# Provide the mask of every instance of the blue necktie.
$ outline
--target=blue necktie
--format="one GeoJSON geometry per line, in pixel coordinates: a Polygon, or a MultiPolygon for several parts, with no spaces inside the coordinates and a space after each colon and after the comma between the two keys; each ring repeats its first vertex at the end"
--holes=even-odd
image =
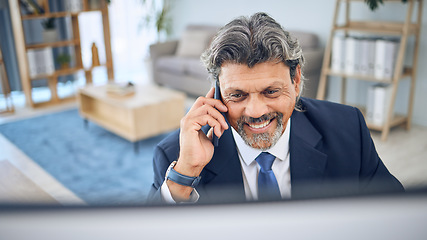
{"type": "Polygon", "coordinates": [[[263,152],[255,159],[260,167],[260,171],[258,177],[258,200],[272,200],[281,199],[280,191],[278,185],[277,181],[274,174],[272,170],[272,165],[276,157],[267,152],[263,152]]]}

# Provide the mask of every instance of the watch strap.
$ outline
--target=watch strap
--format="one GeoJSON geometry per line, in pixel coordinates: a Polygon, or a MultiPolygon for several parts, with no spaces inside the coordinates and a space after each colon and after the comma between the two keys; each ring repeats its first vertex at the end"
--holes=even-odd
{"type": "Polygon", "coordinates": [[[201,179],[201,176],[195,177],[184,175],[176,171],[173,167],[174,167],[176,163],[174,164],[172,163],[169,169],[168,173],[166,177],[167,180],[170,180],[181,185],[188,186],[195,188],[199,183],[201,179]]]}

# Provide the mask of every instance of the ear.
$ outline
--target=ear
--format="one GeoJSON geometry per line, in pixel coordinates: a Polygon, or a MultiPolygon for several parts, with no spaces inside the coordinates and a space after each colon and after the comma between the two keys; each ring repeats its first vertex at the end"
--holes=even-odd
{"type": "Polygon", "coordinates": [[[297,96],[300,94],[301,78],[301,67],[299,64],[296,68],[294,79],[294,85],[297,96]]]}

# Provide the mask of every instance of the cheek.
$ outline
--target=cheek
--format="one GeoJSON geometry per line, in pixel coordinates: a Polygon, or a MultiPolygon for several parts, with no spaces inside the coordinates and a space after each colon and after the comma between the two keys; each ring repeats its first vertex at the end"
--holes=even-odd
{"type": "Polygon", "coordinates": [[[231,126],[232,126],[236,129],[237,125],[237,121],[243,114],[243,107],[239,106],[239,104],[228,103],[226,105],[229,110],[226,115],[227,115],[227,118],[231,126]]]}
{"type": "Polygon", "coordinates": [[[281,99],[283,100],[276,103],[277,104],[272,105],[272,110],[276,112],[281,112],[284,116],[284,121],[288,121],[287,120],[293,112],[295,105],[295,98],[291,98],[293,97],[289,98],[281,99]]]}

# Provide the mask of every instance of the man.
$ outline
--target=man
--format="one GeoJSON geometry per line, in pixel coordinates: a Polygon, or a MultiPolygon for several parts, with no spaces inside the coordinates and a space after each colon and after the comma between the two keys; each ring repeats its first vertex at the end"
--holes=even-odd
{"type": "Polygon", "coordinates": [[[164,202],[192,202],[226,198],[231,192],[234,200],[254,200],[294,198],[334,194],[365,193],[384,191],[402,191],[403,187],[388,171],[377,154],[362,115],[356,108],[322,101],[300,98],[304,79],[302,73],[304,60],[299,43],[295,40],[273,19],[264,13],[257,13],[249,18],[241,17],[232,21],[221,29],[202,58],[209,72],[220,88],[221,99],[214,99],[214,88],[204,97],[199,97],[181,122],[180,131],[175,132],[160,143],[156,149],[153,163],[155,176],[150,195],[151,199],[164,202]],[[212,142],[213,134],[220,137],[218,147],[214,146],[212,142]],[[205,135],[204,126],[212,127],[205,135]]]}

